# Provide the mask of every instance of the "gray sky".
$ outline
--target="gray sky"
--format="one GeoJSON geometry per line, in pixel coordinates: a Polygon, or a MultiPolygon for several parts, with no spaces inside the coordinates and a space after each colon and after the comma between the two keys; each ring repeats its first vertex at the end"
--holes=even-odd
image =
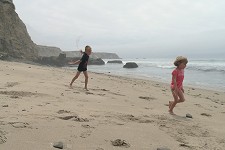
{"type": "Polygon", "coordinates": [[[116,52],[120,57],[129,58],[174,57],[178,55],[184,55],[188,57],[218,57],[225,56],[225,0],[13,0],[16,7],[16,11],[27,27],[29,33],[34,42],[41,45],[56,46],[66,51],[70,51],[84,48],[85,45],[92,45],[93,51],[104,52],[116,52]]]}

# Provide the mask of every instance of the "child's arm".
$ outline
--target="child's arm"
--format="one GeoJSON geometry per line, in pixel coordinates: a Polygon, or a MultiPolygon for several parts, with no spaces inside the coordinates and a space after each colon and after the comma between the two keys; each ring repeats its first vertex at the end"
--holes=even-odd
{"type": "Polygon", "coordinates": [[[177,76],[175,75],[173,75],[172,79],[174,84],[174,88],[176,95],[178,93],[178,89],[176,80],[177,76]]]}
{"type": "Polygon", "coordinates": [[[69,62],[67,63],[72,65],[72,64],[76,65],[74,64],[78,64],[82,61],[78,60],[74,62],[69,62]]]}

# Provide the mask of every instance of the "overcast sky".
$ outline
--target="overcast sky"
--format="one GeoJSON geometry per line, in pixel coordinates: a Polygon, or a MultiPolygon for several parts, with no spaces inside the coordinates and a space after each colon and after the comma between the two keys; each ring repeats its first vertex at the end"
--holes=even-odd
{"type": "Polygon", "coordinates": [[[127,58],[174,57],[178,55],[184,55],[188,57],[218,57],[225,56],[225,0],[13,0],[16,7],[16,11],[27,27],[29,33],[33,41],[38,44],[58,47],[65,51],[70,51],[80,49],[87,45],[92,46],[93,51],[104,52],[116,52],[120,57],[127,58]]]}

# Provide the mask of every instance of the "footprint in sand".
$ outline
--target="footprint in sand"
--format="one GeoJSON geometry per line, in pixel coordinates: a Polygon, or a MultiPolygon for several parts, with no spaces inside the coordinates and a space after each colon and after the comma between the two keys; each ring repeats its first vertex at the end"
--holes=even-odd
{"type": "Polygon", "coordinates": [[[94,128],[92,129],[96,128],[87,124],[82,124],[84,125],[80,125],[84,128],[88,128],[86,129],[94,128]]]}
{"type": "Polygon", "coordinates": [[[17,85],[19,85],[19,83],[17,82],[7,82],[5,86],[6,87],[13,87],[17,85]]]}
{"type": "Polygon", "coordinates": [[[45,95],[47,94],[35,93],[24,91],[0,91],[0,94],[6,95],[10,95],[15,97],[13,98],[18,97],[28,97],[40,95],[45,95]]]}
{"type": "Polygon", "coordinates": [[[80,137],[82,138],[86,138],[91,135],[92,132],[89,130],[88,131],[81,133],[80,137]]]}
{"type": "Polygon", "coordinates": [[[86,92],[87,95],[94,95],[94,93],[90,92],[86,92]]]}
{"type": "Polygon", "coordinates": [[[149,97],[139,96],[140,99],[144,99],[150,101],[151,100],[155,100],[157,98],[151,97],[149,97]]]}
{"type": "Polygon", "coordinates": [[[64,110],[60,110],[56,113],[61,114],[66,113],[70,113],[70,111],[64,110]]]}
{"type": "Polygon", "coordinates": [[[58,117],[59,119],[66,120],[70,120],[78,122],[88,122],[90,121],[86,118],[83,118],[77,116],[77,115],[74,115],[70,116],[58,117]]]}
{"type": "Polygon", "coordinates": [[[9,124],[10,124],[15,128],[31,128],[29,124],[24,122],[9,122],[9,124]]]}
{"type": "Polygon", "coordinates": [[[1,131],[0,129],[0,144],[2,144],[6,142],[7,140],[6,136],[4,135],[8,134],[4,131],[1,131]]]}
{"type": "Polygon", "coordinates": [[[105,150],[102,148],[98,148],[95,150],[105,150]]]}
{"type": "Polygon", "coordinates": [[[77,118],[77,116],[73,115],[74,116],[70,116],[58,117],[59,118],[63,120],[69,120],[73,118],[77,118]]]}
{"type": "Polygon", "coordinates": [[[201,113],[202,116],[211,117],[212,115],[205,113],[201,113]]]}

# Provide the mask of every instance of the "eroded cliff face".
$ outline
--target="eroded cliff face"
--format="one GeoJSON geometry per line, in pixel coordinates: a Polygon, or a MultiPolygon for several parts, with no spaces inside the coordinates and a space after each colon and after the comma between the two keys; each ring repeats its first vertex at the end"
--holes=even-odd
{"type": "Polygon", "coordinates": [[[15,58],[25,59],[32,60],[36,59],[38,55],[38,53],[36,45],[31,39],[31,38],[28,33],[25,25],[19,17],[17,13],[15,11],[15,7],[12,1],[13,0],[0,0],[0,54],[4,55],[5,54],[10,57],[15,58]]]}
{"type": "Polygon", "coordinates": [[[60,53],[63,53],[61,49],[57,47],[49,46],[37,45],[38,49],[38,56],[41,57],[48,57],[55,56],[59,56],[60,53]]]}

